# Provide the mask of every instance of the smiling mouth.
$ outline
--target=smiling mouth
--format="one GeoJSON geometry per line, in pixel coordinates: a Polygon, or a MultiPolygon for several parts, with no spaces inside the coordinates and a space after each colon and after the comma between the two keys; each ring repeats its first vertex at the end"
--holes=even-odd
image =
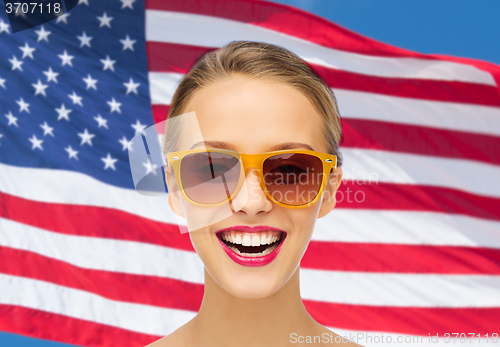
{"type": "Polygon", "coordinates": [[[281,231],[275,231],[245,232],[234,230],[227,231],[223,231],[217,234],[217,235],[221,241],[237,254],[244,257],[259,257],[267,255],[274,251],[285,238],[286,234],[281,231]]]}

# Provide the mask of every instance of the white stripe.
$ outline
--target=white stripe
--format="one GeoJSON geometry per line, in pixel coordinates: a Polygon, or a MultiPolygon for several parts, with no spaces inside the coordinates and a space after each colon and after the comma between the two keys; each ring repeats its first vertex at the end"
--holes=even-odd
{"type": "Polygon", "coordinates": [[[121,188],[104,183],[84,174],[72,171],[35,168],[28,168],[12,166],[0,163],[0,191],[26,199],[43,202],[83,205],[112,208],[120,210],[157,221],[176,224],[176,218],[169,205],[167,196],[143,196],[133,190],[121,188]]]}
{"type": "Polygon", "coordinates": [[[170,333],[194,317],[196,312],[174,309],[168,309],[147,305],[122,302],[107,299],[98,295],[37,280],[8,275],[0,274],[0,304],[15,305],[67,316],[147,334],[162,336],[170,333]]]}
{"type": "Polygon", "coordinates": [[[69,235],[52,232],[19,223],[6,219],[0,218],[0,245],[13,248],[32,252],[72,264],[82,268],[140,275],[145,275],[165,277],[196,283],[204,283],[203,265],[196,253],[144,243],[103,238],[69,235]]]}
{"type": "MultiPolygon", "coordinates": [[[[301,291],[304,299],[351,304],[392,306],[441,307],[491,307],[500,306],[500,276],[466,275],[393,274],[381,273],[341,272],[301,269],[301,291]]],[[[65,235],[42,230],[10,221],[0,219],[0,245],[8,247],[30,251],[86,268],[124,273],[140,274],[167,277],[197,283],[203,283],[203,265],[195,253],[133,242],[65,235]]]]}
{"type": "MultiPolygon", "coordinates": [[[[500,197],[500,185],[496,183],[500,175],[500,166],[468,160],[445,158],[385,151],[345,148],[341,148],[344,160],[342,168],[344,173],[343,179],[353,182],[361,181],[365,184],[375,185],[380,182],[403,184],[426,185],[456,189],[462,191],[496,198],[500,197]]],[[[356,192],[350,192],[354,203],[363,201],[363,195],[356,192]]],[[[347,200],[349,196],[342,197],[339,191],[338,198],[347,200]]]]}
{"type": "Polygon", "coordinates": [[[146,40],[206,47],[220,47],[234,40],[264,41],[282,46],[290,50],[309,62],[331,68],[339,69],[364,74],[388,77],[416,78],[470,82],[496,86],[495,81],[491,75],[473,66],[451,62],[443,61],[412,58],[400,58],[378,57],[353,53],[329,48],[295,37],[254,25],[226,19],[209,16],[186,13],[151,10],[146,10],[146,40]]]}
{"type": "MultiPolygon", "coordinates": [[[[337,99],[342,118],[350,118],[389,122],[412,125],[433,127],[448,130],[452,130],[496,136],[500,136],[500,108],[494,107],[447,102],[431,101],[391,96],[339,89],[333,89],[337,99]]],[[[176,88],[184,74],[172,73],[149,72],[151,100],[153,104],[162,105],[169,105],[171,101],[176,88]]]]}
{"type": "Polygon", "coordinates": [[[301,293],[303,299],[358,305],[409,307],[500,307],[500,276],[484,275],[449,275],[415,274],[374,273],[356,272],[341,272],[306,269],[301,268],[301,293]]]}
{"type": "Polygon", "coordinates": [[[495,248],[500,249],[500,222],[465,216],[431,212],[409,211],[397,211],[350,209],[343,209],[335,208],[329,215],[317,220],[312,239],[318,241],[401,244],[414,245],[457,246],[495,248]]]}
{"type": "MultiPolygon", "coordinates": [[[[467,334],[456,337],[451,331],[448,340],[440,333],[436,339],[436,334],[432,334],[432,340],[429,335],[421,336],[383,332],[363,331],[359,331],[343,329],[331,327],[326,327],[333,332],[345,338],[344,341],[350,340],[354,343],[367,347],[373,347],[388,346],[392,345],[410,347],[435,346],[448,346],[452,345],[457,346],[485,346],[487,339],[481,334],[481,339],[477,338],[472,338],[472,336],[467,334]]],[[[490,332],[487,346],[498,346],[500,343],[500,339],[495,343],[492,342],[491,334],[490,332]]],[[[478,333],[474,333],[476,337],[478,333]]]]}

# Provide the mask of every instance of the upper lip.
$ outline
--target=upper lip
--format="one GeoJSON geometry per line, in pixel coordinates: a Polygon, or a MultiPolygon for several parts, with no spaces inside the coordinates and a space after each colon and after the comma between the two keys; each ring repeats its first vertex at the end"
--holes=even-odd
{"type": "Polygon", "coordinates": [[[219,233],[224,231],[235,230],[252,233],[252,232],[271,231],[280,231],[286,234],[284,230],[277,228],[269,226],[263,225],[253,226],[253,227],[242,225],[236,225],[238,226],[234,226],[218,230],[216,233],[219,233]]]}

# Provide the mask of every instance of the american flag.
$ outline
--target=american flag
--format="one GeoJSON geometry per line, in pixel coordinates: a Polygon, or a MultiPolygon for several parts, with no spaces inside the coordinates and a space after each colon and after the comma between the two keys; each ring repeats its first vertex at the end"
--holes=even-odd
{"type": "MultiPolygon", "coordinates": [[[[128,161],[129,141],[140,131],[164,119],[177,83],[201,54],[235,40],[263,41],[283,46],[304,58],[333,88],[340,107],[344,137],[342,144],[344,179],[337,196],[337,207],[325,218],[318,220],[313,239],[301,263],[301,292],[306,308],[319,323],[346,337],[359,332],[372,336],[403,336],[402,344],[425,346],[429,335],[452,333],[479,334],[483,340],[466,340],[471,345],[485,343],[484,337],[500,331],[500,67],[487,62],[411,52],[368,39],[317,16],[292,7],[259,0],[216,0],[194,1],[154,0],[82,0],[74,10],[50,23],[12,35],[4,12],[0,16],[0,331],[86,346],[142,346],[168,334],[196,315],[203,293],[203,265],[192,248],[188,234],[181,234],[165,197],[141,196],[135,192],[128,161]]],[[[361,345],[382,345],[360,340],[361,345]]]]}

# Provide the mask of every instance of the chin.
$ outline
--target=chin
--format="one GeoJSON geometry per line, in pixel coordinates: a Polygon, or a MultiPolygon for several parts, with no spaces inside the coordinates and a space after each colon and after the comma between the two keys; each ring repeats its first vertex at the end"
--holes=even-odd
{"type": "Polygon", "coordinates": [[[275,293],[289,280],[284,278],[279,278],[270,274],[266,276],[258,273],[252,274],[248,274],[238,273],[231,277],[229,273],[220,278],[221,279],[213,278],[220,286],[232,296],[243,299],[263,299],[271,296],[275,293]]]}

